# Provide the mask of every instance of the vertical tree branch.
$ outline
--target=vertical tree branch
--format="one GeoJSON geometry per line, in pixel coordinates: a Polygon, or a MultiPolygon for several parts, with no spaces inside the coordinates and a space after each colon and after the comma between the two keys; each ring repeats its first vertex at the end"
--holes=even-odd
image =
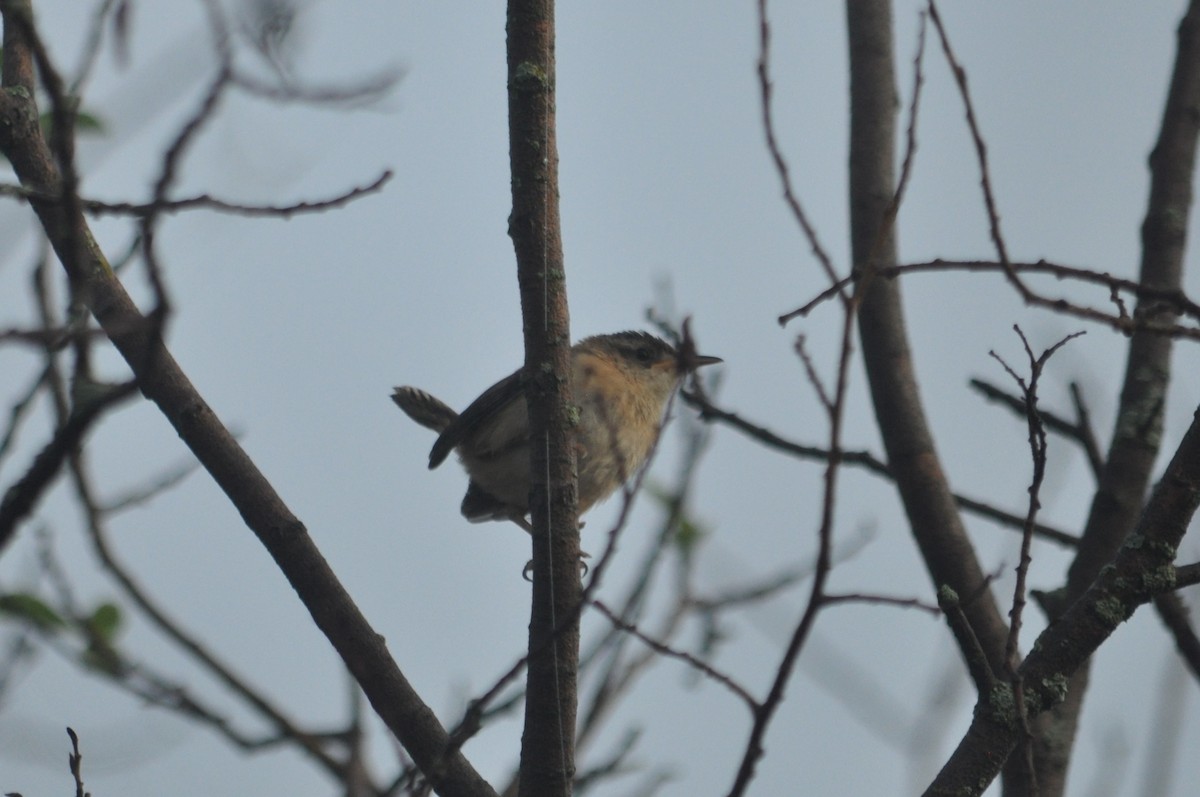
{"type": "Polygon", "coordinates": [[[555,120],[554,0],[509,0],[507,22],[509,124],[513,206],[508,229],[516,251],[526,353],[525,370],[533,475],[530,503],[533,526],[533,581],[525,722],[521,753],[519,794],[525,797],[551,797],[570,794],[573,782],[581,587],[575,456],[571,430],[570,337],[559,217],[555,120]]]}
{"type": "MultiPolygon", "coordinates": [[[[1064,608],[1082,596],[1105,564],[1110,562],[1140,516],[1155,460],[1160,449],[1173,338],[1135,329],[1129,344],[1126,369],[1112,439],[1081,540],[1068,574],[1064,608]]],[[[1150,155],[1151,184],[1147,212],[1141,229],[1142,249],[1139,282],[1166,291],[1181,289],[1186,235],[1192,199],[1198,133],[1200,129],[1200,2],[1191,2],[1177,30],[1177,52],[1158,139],[1150,155]]],[[[1055,741],[1046,745],[1038,776],[1042,797],[1060,797],[1065,791],[1067,769],[1090,671],[1086,663],[1072,676],[1067,699],[1044,720],[1042,736],[1055,741]]],[[[1167,303],[1139,299],[1134,318],[1170,324],[1178,315],[1167,303]]]]}
{"type": "MultiPolygon", "coordinates": [[[[1101,568],[1110,561],[1140,514],[1153,463],[1159,453],[1173,339],[1136,330],[1132,335],[1114,435],[1087,524],[1069,574],[1069,601],[1081,595],[1101,568]]],[[[1158,139],[1150,156],[1151,186],[1147,212],[1142,227],[1142,254],[1139,282],[1165,290],[1180,290],[1200,121],[1200,2],[1193,1],[1179,26],[1177,55],[1158,139]]],[[[1173,322],[1178,314],[1165,303],[1139,300],[1135,316],[1173,322]]]]}
{"type": "MultiPolygon", "coordinates": [[[[1007,627],[985,583],[985,577],[966,534],[941,466],[920,398],[902,309],[899,280],[863,279],[859,323],[865,367],[888,460],[916,540],[935,587],[947,586],[963,598],[962,608],[994,672],[1004,672],[1007,627]]],[[[882,224],[894,192],[896,95],[890,6],[887,0],[849,0],[847,4],[851,76],[850,219],[854,268],[865,273],[897,263],[897,246],[893,227],[882,224]]]]}
{"type": "Polygon", "coordinates": [[[872,278],[877,269],[894,266],[898,261],[897,242],[888,211],[895,193],[895,130],[898,105],[895,75],[891,9],[888,0],[847,0],[850,71],[850,222],[854,270],[865,275],[859,284],[859,327],[864,361],[875,411],[888,460],[916,542],[936,590],[946,586],[962,598],[962,611],[995,673],[1005,672],[1008,630],[967,535],[939,459],[921,401],[903,313],[899,281],[872,278]]]}

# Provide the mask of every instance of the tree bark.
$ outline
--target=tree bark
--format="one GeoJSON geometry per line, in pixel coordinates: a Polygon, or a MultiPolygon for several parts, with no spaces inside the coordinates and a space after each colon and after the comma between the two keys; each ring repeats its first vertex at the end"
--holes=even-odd
{"type": "MultiPolygon", "coordinates": [[[[943,471],[918,390],[912,353],[908,343],[899,280],[871,278],[875,271],[898,263],[898,250],[891,208],[895,194],[895,127],[898,104],[895,78],[892,15],[889,0],[847,0],[850,70],[850,214],[853,267],[863,275],[855,299],[859,302],[858,323],[867,377],[884,447],[910,526],[936,591],[948,586],[959,597],[964,614],[994,675],[1006,672],[1005,647],[1009,630],[987,585],[987,580],[958,512],[956,501],[943,471]]],[[[1026,780],[1014,771],[1012,781],[1026,780]]]]}
{"type": "MultiPolygon", "coordinates": [[[[1103,567],[1112,560],[1138,520],[1160,448],[1173,345],[1172,338],[1140,330],[1132,334],[1113,436],[1078,549],[1069,571],[1062,608],[1068,607],[1081,597],[1103,567]]],[[[1177,53],[1158,138],[1150,156],[1151,185],[1147,211],[1141,230],[1142,248],[1139,282],[1166,291],[1181,289],[1187,228],[1191,205],[1200,115],[1200,4],[1192,2],[1177,30],[1177,53]]],[[[1090,662],[1086,662],[1071,676],[1068,699],[1038,723],[1039,736],[1054,743],[1043,743],[1038,770],[1040,797],[1063,797],[1070,758],[1089,679],[1090,662]]],[[[1165,324],[1173,322],[1178,315],[1154,300],[1139,301],[1134,316],[1165,324]]],[[[1164,596],[1165,603],[1175,603],[1176,596],[1164,596]]]]}
{"type": "Polygon", "coordinates": [[[558,170],[555,125],[554,3],[550,0],[509,0],[507,24],[509,124],[513,206],[509,229],[516,253],[526,352],[526,397],[529,413],[533,482],[531,494],[533,583],[524,731],[520,760],[519,793],[523,797],[553,797],[570,794],[573,786],[581,585],[575,454],[571,421],[573,406],[570,379],[570,333],[558,204],[558,170]]]}

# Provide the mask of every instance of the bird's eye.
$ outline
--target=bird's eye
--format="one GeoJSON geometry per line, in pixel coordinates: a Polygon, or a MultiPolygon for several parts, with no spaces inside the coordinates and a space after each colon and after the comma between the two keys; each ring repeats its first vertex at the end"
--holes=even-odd
{"type": "Polygon", "coordinates": [[[653,362],[654,358],[654,352],[649,346],[641,346],[636,349],[635,354],[636,359],[641,363],[646,364],[653,362]]]}

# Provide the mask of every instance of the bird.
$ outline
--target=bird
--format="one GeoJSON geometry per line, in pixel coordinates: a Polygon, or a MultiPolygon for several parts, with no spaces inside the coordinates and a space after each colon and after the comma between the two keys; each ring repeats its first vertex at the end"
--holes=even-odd
{"type": "MultiPolygon", "coordinates": [[[[689,336],[677,347],[660,338],[640,330],[586,337],[571,347],[571,388],[580,415],[575,430],[578,479],[578,509],[581,514],[616,491],[645,463],[658,437],[669,398],[687,376],[699,367],[722,362],[721,358],[697,354],[689,336]]],[[[487,389],[460,414],[436,397],[413,386],[394,387],[392,399],[414,422],[440,433],[429,454],[429,469],[436,468],[455,450],[470,478],[460,511],[468,521],[511,520],[531,532],[527,520],[531,482],[530,443],[522,370],[518,370],[487,389]]]]}

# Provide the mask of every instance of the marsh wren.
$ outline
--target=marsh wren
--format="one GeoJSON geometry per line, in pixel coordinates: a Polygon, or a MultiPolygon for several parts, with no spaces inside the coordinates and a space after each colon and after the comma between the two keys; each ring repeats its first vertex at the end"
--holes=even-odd
{"type": "MultiPolygon", "coordinates": [[[[700,366],[722,362],[720,358],[696,354],[687,336],[679,348],[645,332],[629,331],[586,338],[571,348],[571,382],[574,401],[579,409],[579,422],[575,430],[578,477],[578,509],[581,514],[624,484],[644,463],[657,439],[668,400],[688,374],[700,366]]],[[[430,394],[413,387],[396,387],[391,398],[412,420],[439,433],[430,453],[429,468],[436,468],[455,449],[470,478],[460,511],[470,521],[513,520],[528,529],[526,518],[531,480],[528,420],[521,369],[487,389],[460,414],[430,394]]]]}

